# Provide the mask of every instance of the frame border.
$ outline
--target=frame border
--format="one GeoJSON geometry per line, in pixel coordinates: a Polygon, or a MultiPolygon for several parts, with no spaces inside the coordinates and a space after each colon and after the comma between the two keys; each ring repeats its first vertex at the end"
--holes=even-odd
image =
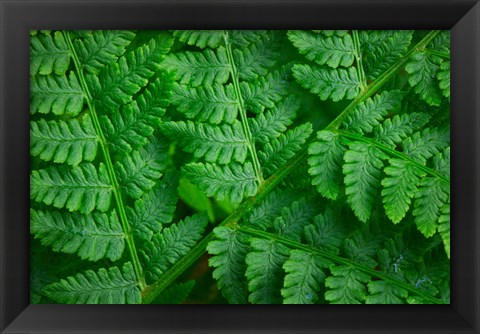
{"type": "Polygon", "coordinates": [[[0,0],[0,248],[0,333],[75,333],[186,332],[211,333],[229,332],[294,333],[410,332],[427,333],[480,333],[480,264],[479,210],[480,114],[480,3],[474,0],[388,1],[368,0],[261,0],[196,0],[159,1],[129,0],[78,1],[74,0],[0,0]],[[236,306],[204,305],[200,306],[120,305],[29,305],[28,247],[29,241],[29,101],[29,29],[109,29],[113,27],[121,29],[141,28],[146,29],[214,29],[218,28],[257,29],[279,29],[338,28],[347,26],[351,28],[370,29],[451,29],[452,53],[451,91],[452,159],[451,172],[454,176],[452,187],[452,221],[451,304],[435,306],[423,305],[319,306],[236,306]]]}

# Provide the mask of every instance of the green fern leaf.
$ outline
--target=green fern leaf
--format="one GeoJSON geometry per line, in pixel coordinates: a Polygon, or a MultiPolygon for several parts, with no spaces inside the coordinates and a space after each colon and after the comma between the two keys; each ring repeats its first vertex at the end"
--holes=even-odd
{"type": "Polygon", "coordinates": [[[283,208],[280,216],[275,219],[274,224],[275,230],[279,235],[299,242],[302,236],[305,225],[306,226],[310,223],[317,212],[315,206],[310,202],[303,198],[298,201],[293,202],[291,206],[283,208]]]}
{"type": "Polygon", "coordinates": [[[68,68],[70,63],[70,52],[61,32],[57,31],[53,35],[47,34],[42,34],[30,37],[30,75],[34,76],[38,74],[43,75],[49,75],[53,72],[57,75],[64,75],[68,68]]]}
{"type": "Polygon", "coordinates": [[[187,86],[175,84],[174,89],[174,94],[172,98],[172,104],[176,105],[179,111],[183,113],[189,118],[195,118],[201,121],[208,121],[213,124],[217,124],[224,122],[231,124],[237,118],[238,108],[238,103],[235,97],[233,86],[230,84],[225,86],[217,85],[194,88],[187,88],[187,86]]]}
{"type": "Polygon", "coordinates": [[[450,99],[450,62],[445,61],[440,65],[440,69],[437,75],[437,77],[439,81],[439,86],[442,91],[443,95],[449,99],[450,99]]]}
{"type": "Polygon", "coordinates": [[[132,227],[135,237],[145,240],[150,240],[153,234],[160,232],[163,225],[172,222],[178,198],[177,192],[178,184],[178,177],[173,173],[167,173],[156,185],[155,187],[135,202],[134,207],[127,207],[126,210],[129,223],[132,227]]]}
{"type": "Polygon", "coordinates": [[[277,39],[273,34],[260,36],[253,44],[246,48],[233,50],[233,56],[240,79],[248,81],[256,80],[257,78],[262,77],[268,74],[270,68],[275,65],[276,61],[279,57],[278,50],[279,47],[277,39]]]}
{"type": "Polygon", "coordinates": [[[430,119],[430,115],[423,113],[412,113],[410,114],[395,115],[392,119],[388,118],[380,125],[374,127],[374,137],[393,148],[405,138],[411,135],[415,131],[423,127],[430,119]]]}
{"type": "Polygon", "coordinates": [[[448,128],[432,129],[427,128],[420,132],[416,132],[413,136],[407,138],[402,142],[404,151],[408,155],[417,160],[423,163],[428,159],[448,146],[450,138],[450,133],[448,128]]]}
{"type": "Polygon", "coordinates": [[[196,158],[204,158],[208,162],[217,162],[220,164],[229,164],[232,160],[241,163],[245,161],[247,154],[247,142],[244,135],[240,121],[235,121],[232,125],[226,124],[215,126],[204,123],[196,123],[189,121],[186,123],[181,121],[179,122],[166,122],[162,124],[162,132],[170,138],[179,142],[182,147],[188,152],[193,153],[196,158]]]}
{"type": "Polygon", "coordinates": [[[373,205],[375,201],[376,191],[380,182],[381,172],[383,165],[383,159],[388,158],[385,154],[373,145],[358,142],[354,142],[349,148],[344,157],[345,163],[343,167],[343,171],[345,175],[345,180],[347,199],[357,217],[363,222],[367,222],[370,217],[373,205]]]}
{"type": "Polygon", "coordinates": [[[271,72],[265,76],[260,78],[254,82],[250,83],[245,81],[240,83],[240,88],[247,110],[258,114],[264,111],[265,108],[274,108],[276,104],[284,98],[288,91],[288,83],[285,79],[286,72],[284,68],[275,72],[271,72]]]}
{"type": "Polygon", "coordinates": [[[128,31],[108,30],[95,30],[90,32],[83,38],[74,40],[74,44],[81,68],[89,73],[98,74],[103,67],[116,61],[120,56],[124,54],[126,46],[128,46],[135,36],[133,32],[128,31]]]}
{"type": "Polygon", "coordinates": [[[38,211],[30,209],[30,231],[34,234],[36,238],[40,239],[43,245],[51,246],[54,251],[59,252],[59,251],[70,254],[78,254],[80,258],[92,261],[97,261],[103,258],[107,258],[112,261],[118,260],[122,255],[125,245],[125,236],[115,211],[112,211],[109,218],[106,214],[95,213],[92,215],[83,215],[76,213],[69,214],[52,211],[38,211]]]}
{"type": "Polygon", "coordinates": [[[438,223],[438,220],[441,214],[440,210],[447,200],[449,193],[449,186],[440,179],[431,177],[422,179],[419,189],[415,196],[415,201],[413,213],[415,217],[415,222],[419,230],[427,237],[432,236],[436,231],[438,223]]]}
{"type": "Polygon", "coordinates": [[[404,304],[405,300],[408,296],[408,292],[404,289],[399,287],[396,285],[391,283],[384,280],[380,280],[378,281],[370,281],[368,284],[368,290],[370,295],[367,296],[365,300],[366,304],[404,304]]]}
{"type": "Polygon", "coordinates": [[[354,268],[346,265],[338,265],[330,268],[332,276],[327,277],[325,280],[325,285],[328,289],[325,293],[325,299],[334,304],[359,304],[364,302],[367,294],[366,283],[370,281],[370,277],[354,268]]]}
{"type": "Polygon", "coordinates": [[[159,69],[159,64],[172,45],[172,39],[167,36],[160,36],[159,38],[153,39],[147,44],[140,47],[126,54],[118,59],[118,62],[112,63],[107,66],[98,75],[88,75],[86,78],[95,106],[105,113],[112,113],[116,111],[118,107],[132,100],[132,96],[148,83],[148,79],[159,69]]]}
{"type": "Polygon", "coordinates": [[[61,120],[55,121],[46,121],[42,118],[37,122],[31,121],[30,138],[30,153],[34,156],[39,156],[42,160],[49,161],[53,161],[57,163],[66,163],[73,166],[78,164],[83,161],[94,161],[97,151],[97,144],[99,140],[94,128],[90,117],[86,114],[80,123],[77,119],[72,119],[66,122],[61,120]]]}
{"type": "Polygon", "coordinates": [[[299,151],[312,132],[312,126],[310,123],[306,123],[288,131],[264,146],[264,149],[258,153],[260,161],[265,171],[271,174],[285,163],[299,151]]]}
{"type": "Polygon", "coordinates": [[[73,117],[79,114],[82,110],[83,106],[84,94],[74,72],[70,72],[69,75],[55,76],[39,76],[31,77],[30,88],[30,114],[38,113],[45,114],[52,113],[56,115],[67,115],[73,117]]]}
{"type": "Polygon", "coordinates": [[[250,212],[246,219],[249,225],[251,225],[258,229],[265,230],[273,226],[273,222],[275,218],[279,216],[284,208],[291,205],[294,201],[299,199],[300,195],[299,195],[294,191],[275,191],[266,196],[261,203],[250,212]]]}
{"type": "Polygon", "coordinates": [[[320,131],[316,134],[318,140],[310,145],[308,151],[309,155],[308,162],[310,167],[308,171],[312,178],[312,184],[317,187],[318,192],[327,198],[335,200],[340,193],[342,178],[341,167],[343,164],[343,158],[346,148],[342,143],[339,135],[329,131],[320,131]]]}
{"type": "Polygon", "coordinates": [[[284,304],[313,304],[317,302],[319,298],[318,294],[325,279],[325,274],[322,269],[324,266],[324,262],[321,258],[310,253],[298,250],[292,250],[290,253],[290,258],[284,263],[283,267],[286,273],[284,284],[284,286],[281,291],[284,304]]]}
{"type": "Polygon", "coordinates": [[[374,126],[378,125],[381,120],[390,112],[391,112],[398,106],[399,106],[402,99],[402,93],[398,91],[385,91],[359,104],[342,125],[349,131],[360,133],[367,133],[371,132],[374,126]]]}
{"type": "Polygon", "coordinates": [[[137,284],[132,264],[128,261],[123,267],[121,271],[116,267],[109,268],[108,270],[102,268],[95,272],[91,270],[61,280],[57,283],[50,284],[42,291],[50,298],[60,303],[67,304],[137,304],[141,302],[141,294],[137,284]]]}
{"type": "Polygon", "coordinates": [[[112,191],[112,187],[105,166],[100,164],[98,170],[91,163],[83,163],[69,168],[62,166],[57,167],[53,166],[46,169],[37,170],[33,170],[31,174],[30,185],[30,197],[38,202],[42,202],[48,205],[52,205],[57,208],[66,208],[70,211],[79,211],[82,213],[87,214],[96,209],[103,212],[107,211],[110,206],[112,191]]]}
{"type": "Polygon", "coordinates": [[[154,187],[156,182],[162,175],[163,166],[158,158],[161,148],[157,151],[154,143],[151,148],[142,149],[141,151],[135,151],[131,154],[124,157],[122,161],[115,164],[115,170],[120,186],[125,190],[128,195],[134,199],[138,199],[147,191],[148,191],[154,187]]]}
{"type": "Polygon", "coordinates": [[[222,44],[224,34],[222,30],[177,30],[172,33],[179,39],[179,40],[188,44],[197,46],[203,49],[207,47],[212,48],[216,48],[222,44]]]}
{"type": "Polygon", "coordinates": [[[207,196],[212,196],[219,200],[230,199],[232,203],[240,203],[244,197],[252,196],[257,192],[258,186],[252,164],[248,162],[243,165],[235,164],[220,166],[212,164],[192,163],[185,165],[182,169],[183,173],[192,183],[197,185],[206,192],[207,196]]]}
{"type": "Polygon", "coordinates": [[[288,32],[288,37],[301,54],[304,54],[307,59],[314,61],[320,65],[326,64],[331,67],[336,68],[339,66],[348,67],[352,65],[355,57],[355,51],[353,41],[350,35],[346,34],[342,36],[334,35],[330,37],[324,37],[320,35],[306,31],[294,30],[288,32]]]}
{"type": "Polygon", "coordinates": [[[404,217],[410,206],[411,201],[416,191],[421,179],[426,174],[410,163],[403,160],[393,158],[389,160],[390,165],[384,169],[387,177],[383,179],[381,183],[383,187],[382,194],[385,210],[388,217],[395,223],[400,222],[404,217]]]}
{"type": "Polygon", "coordinates": [[[160,76],[152,82],[147,85],[145,89],[135,100],[123,107],[118,112],[108,116],[104,116],[100,119],[103,131],[110,148],[114,151],[120,153],[130,152],[143,146],[147,143],[148,139],[161,124],[161,118],[165,112],[165,108],[169,105],[169,101],[173,84],[173,75],[161,71],[160,76]]]}
{"type": "Polygon", "coordinates": [[[450,207],[449,203],[447,203],[440,208],[440,212],[441,214],[438,220],[439,224],[438,227],[438,231],[440,234],[442,238],[444,245],[445,251],[449,259],[450,257],[450,207]]]}
{"type": "Polygon", "coordinates": [[[276,138],[287,129],[288,126],[291,125],[296,115],[296,113],[300,106],[298,100],[291,96],[286,98],[272,109],[259,114],[254,118],[249,118],[249,126],[253,137],[258,143],[264,144],[271,140],[276,138]]]}
{"type": "Polygon", "coordinates": [[[331,210],[327,210],[324,214],[320,214],[314,217],[313,223],[305,227],[305,238],[310,246],[334,254],[338,254],[340,247],[344,240],[345,235],[341,225],[336,222],[332,213],[331,210]]]}
{"type": "Polygon", "coordinates": [[[223,295],[230,304],[245,304],[247,301],[247,282],[245,276],[246,267],[245,258],[249,248],[248,238],[244,235],[227,227],[216,227],[214,231],[216,240],[209,243],[207,247],[208,254],[214,255],[209,259],[209,265],[215,268],[213,272],[213,276],[216,280],[218,285],[221,290],[223,295]]]}
{"type": "Polygon", "coordinates": [[[145,243],[143,248],[140,253],[143,257],[145,272],[147,279],[152,282],[156,280],[179,259],[186,254],[196,243],[203,233],[208,221],[206,214],[197,214],[186,218],[184,220],[165,229],[160,233],[154,235],[150,243],[145,243]]]}
{"type": "Polygon", "coordinates": [[[361,31],[360,34],[361,50],[367,55],[363,57],[363,66],[368,80],[374,80],[383,73],[405,54],[412,40],[413,31],[409,30],[388,30],[384,31],[380,30],[373,30],[369,31],[361,31]]]}
{"type": "Polygon", "coordinates": [[[282,299],[280,291],[283,285],[284,272],[282,267],[289,255],[289,250],[281,244],[276,243],[270,240],[252,239],[251,246],[253,251],[246,255],[246,260],[247,266],[246,275],[248,282],[248,286],[250,293],[248,300],[254,304],[271,304],[280,303],[282,299]]]}
{"type": "Polygon", "coordinates": [[[439,106],[442,99],[442,94],[438,86],[437,75],[442,59],[435,55],[430,54],[425,51],[419,52],[413,55],[410,62],[406,65],[405,70],[410,74],[409,79],[409,83],[417,94],[419,94],[422,99],[430,105],[435,106],[439,106]]]}
{"type": "Polygon", "coordinates": [[[230,76],[230,72],[231,68],[227,56],[226,51],[224,47],[219,47],[215,52],[211,50],[205,50],[202,52],[187,52],[172,54],[168,55],[162,64],[162,68],[175,72],[176,80],[183,84],[191,86],[189,87],[210,86],[214,84],[223,84],[227,82],[230,76]]]}
{"type": "Polygon", "coordinates": [[[293,70],[293,75],[302,87],[319,96],[321,100],[326,100],[330,98],[332,101],[337,102],[344,99],[352,100],[360,93],[360,82],[356,70],[352,67],[345,69],[331,69],[315,67],[312,67],[308,65],[294,65],[293,70]]]}

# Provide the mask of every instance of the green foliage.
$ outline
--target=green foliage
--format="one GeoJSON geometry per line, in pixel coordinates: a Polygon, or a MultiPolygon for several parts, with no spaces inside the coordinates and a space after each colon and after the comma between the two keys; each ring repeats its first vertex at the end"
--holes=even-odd
{"type": "Polygon", "coordinates": [[[30,107],[31,303],[158,304],[198,303],[261,304],[449,304],[450,224],[450,65],[449,32],[439,31],[377,31],[363,30],[263,31],[234,30],[124,31],[31,31],[30,107]]]}

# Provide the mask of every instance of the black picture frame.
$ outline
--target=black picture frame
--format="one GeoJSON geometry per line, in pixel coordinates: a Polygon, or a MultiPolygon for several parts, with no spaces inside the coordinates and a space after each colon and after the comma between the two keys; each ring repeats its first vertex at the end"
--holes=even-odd
{"type": "Polygon", "coordinates": [[[470,0],[392,1],[339,1],[290,0],[250,1],[245,0],[203,1],[140,1],[0,0],[1,48],[0,91],[0,241],[0,333],[198,333],[302,333],[307,332],[334,333],[479,333],[480,305],[479,171],[480,145],[480,3],[470,0]],[[220,28],[257,29],[325,29],[346,28],[369,29],[451,29],[451,126],[452,163],[451,290],[451,305],[436,305],[303,306],[141,305],[29,305],[29,29],[88,29],[216,29],[220,28]]]}

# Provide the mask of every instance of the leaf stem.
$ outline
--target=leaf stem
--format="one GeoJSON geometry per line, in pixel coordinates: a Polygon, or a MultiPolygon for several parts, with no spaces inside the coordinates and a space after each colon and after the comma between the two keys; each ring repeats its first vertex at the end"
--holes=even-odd
{"type": "Polygon", "coordinates": [[[247,144],[249,150],[252,158],[252,161],[257,180],[260,186],[264,182],[261,166],[257,154],[252,134],[248,124],[247,115],[244,101],[241,92],[237,69],[233,57],[231,46],[229,39],[228,31],[224,31],[224,38],[227,55],[230,66],[230,71],[237,101],[238,109],[241,119],[242,127],[247,144]]]}
{"type": "Polygon", "coordinates": [[[433,296],[415,288],[408,284],[399,280],[395,279],[388,275],[382,272],[350,260],[346,258],[329,253],[295,241],[278,236],[278,235],[267,232],[254,229],[250,227],[237,226],[237,230],[245,234],[256,237],[260,237],[265,239],[274,240],[291,248],[302,250],[311,253],[317,254],[338,264],[343,264],[352,267],[369,275],[391,283],[428,300],[434,304],[442,304],[444,303],[433,296]]]}
{"type": "MultiPolygon", "coordinates": [[[[278,169],[275,173],[262,183],[256,195],[245,199],[239,207],[222,222],[219,226],[224,226],[236,228],[240,219],[257,203],[267,195],[290,173],[308,158],[308,143],[306,143],[300,151],[291,159],[285,164],[278,169]]],[[[158,281],[146,288],[143,294],[142,299],[144,303],[151,302],[185,270],[201,257],[205,251],[207,244],[214,239],[214,234],[211,232],[206,236],[179,261],[172,266],[158,281]]],[[[346,117],[362,102],[372,95],[390,79],[396,71],[400,69],[409,58],[417,49],[422,47],[429,43],[438,33],[438,31],[432,31],[423,39],[407,52],[407,54],[391,67],[381,76],[367,87],[367,89],[356,98],[343,110],[341,114],[328,125],[325,130],[335,131],[346,117]]],[[[228,37],[225,41],[228,42],[228,37]]]]}
{"type": "Polygon", "coordinates": [[[70,37],[68,31],[63,31],[63,34],[66,41],[71,52],[71,55],[76,68],[80,83],[83,91],[86,96],[86,100],[90,113],[94,127],[99,139],[99,143],[104,157],[107,170],[112,186],[113,193],[123,231],[125,235],[127,245],[132,261],[136,276],[139,281],[139,285],[142,290],[146,287],[146,282],[135,245],[132,232],[130,228],[121,196],[119,184],[116,177],[111,157],[107,145],[108,145],[102,130],[94,104],[92,102],[92,97],[90,93],[84,77],[81,65],[70,37]]]}
{"type": "Polygon", "coordinates": [[[356,68],[360,83],[362,92],[363,91],[365,91],[367,87],[367,82],[365,74],[363,67],[362,59],[362,55],[359,36],[358,35],[358,30],[353,30],[352,33],[355,51],[355,55],[357,67],[356,68]]]}
{"type": "Polygon", "coordinates": [[[450,185],[450,179],[440,174],[436,171],[428,167],[423,165],[417,161],[405,154],[392,149],[373,139],[365,137],[355,134],[344,131],[334,131],[341,136],[347,138],[373,145],[378,148],[390,155],[405,161],[409,162],[417,168],[434,177],[439,179],[449,185],[450,185]]]}
{"type": "Polygon", "coordinates": [[[399,60],[373,82],[348,105],[325,129],[330,131],[338,129],[338,128],[343,121],[356,107],[360,103],[366,100],[372,95],[390,79],[409,59],[414,53],[423,48],[440,32],[438,30],[430,32],[420,41],[413,47],[399,60]]]}

